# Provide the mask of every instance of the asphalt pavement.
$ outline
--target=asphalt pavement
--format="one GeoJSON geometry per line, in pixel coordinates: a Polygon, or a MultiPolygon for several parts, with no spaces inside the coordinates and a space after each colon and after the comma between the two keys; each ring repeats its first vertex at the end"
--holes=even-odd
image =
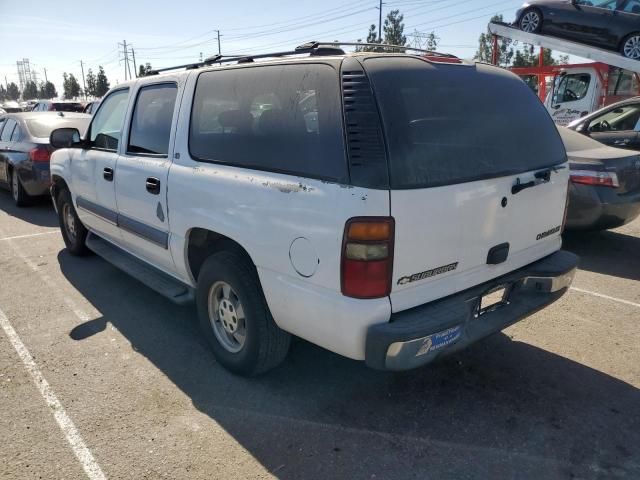
{"type": "Polygon", "coordinates": [[[194,308],[176,306],[97,257],[74,258],[65,251],[56,216],[48,201],[18,210],[7,192],[0,193],[0,479],[224,479],[269,478],[292,479],[479,479],[483,478],[544,479],[640,479],[640,221],[614,231],[569,236],[564,245],[583,258],[573,289],[555,305],[461,353],[426,368],[398,374],[378,372],[297,339],[283,367],[256,379],[236,378],[217,364],[198,331],[194,308]]]}

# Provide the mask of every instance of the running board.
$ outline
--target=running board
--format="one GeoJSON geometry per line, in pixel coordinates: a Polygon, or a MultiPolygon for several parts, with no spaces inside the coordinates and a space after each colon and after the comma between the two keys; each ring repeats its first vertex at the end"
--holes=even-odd
{"type": "Polygon", "coordinates": [[[177,304],[183,305],[191,302],[195,299],[194,289],[130,254],[118,247],[90,232],[85,242],[88,248],[111,264],[127,273],[150,288],[177,304]]]}

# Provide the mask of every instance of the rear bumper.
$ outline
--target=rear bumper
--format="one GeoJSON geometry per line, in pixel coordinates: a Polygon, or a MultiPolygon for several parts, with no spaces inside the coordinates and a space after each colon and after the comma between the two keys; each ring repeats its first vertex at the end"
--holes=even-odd
{"type": "Polygon", "coordinates": [[[366,364],[374,369],[399,371],[418,367],[430,363],[440,356],[460,350],[479,340],[503,329],[525,318],[559,299],[572,283],[578,263],[578,256],[565,251],[559,251],[543,259],[504,276],[443,299],[405,311],[393,314],[389,323],[373,325],[368,329],[366,343],[366,364]],[[506,286],[508,293],[505,303],[494,310],[479,314],[481,296],[501,286],[506,286]]]}
{"type": "Polygon", "coordinates": [[[628,223],[640,216],[640,192],[619,194],[614,188],[570,184],[569,193],[569,204],[566,227],[569,230],[601,230],[619,227],[628,223]]]}

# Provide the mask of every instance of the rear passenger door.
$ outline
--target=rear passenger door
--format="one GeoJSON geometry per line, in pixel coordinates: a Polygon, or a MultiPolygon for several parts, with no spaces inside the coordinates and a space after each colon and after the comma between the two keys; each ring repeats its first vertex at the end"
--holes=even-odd
{"type": "Polygon", "coordinates": [[[11,142],[10,142],[13,131],[17,123],[11,118],[4,119],[0,119],[0,181],[9,184],[8,171],[8,167],[10,148],[11,142]]]}
{"type": "Polygon", "coordinates": [[[173,139],[173,124],[174,114],[177,108],[178,83],[166,81],[162,83],[141,85],[135,94],[135,103],[128,121],[128,133],[126,147],[118,161],[115,185],[118,202],[118,221],[125,248],[140,257],[169,272],[174,269],[169,249],[169,228],[167,210],[167,179],[171,158],[173,139]]]}

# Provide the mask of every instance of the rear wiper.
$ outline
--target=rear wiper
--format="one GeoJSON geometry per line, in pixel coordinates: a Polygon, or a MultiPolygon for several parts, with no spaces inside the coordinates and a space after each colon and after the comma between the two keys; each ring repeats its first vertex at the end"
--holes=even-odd
{"type": "Polygon", "coordinates": [[[564,166],[555,166],[550,168],[536,172],[534,175],[536,180],[531,181],[526,183],[521,183],[520,178],[517,178],[515,186],[513,184],[511,191],[513,195],[515,195],[526,189],[531,188],[544,183],[548,183],[550,181],[552,172],[557,172],[562,169],[567,168],[564,166]]]}

